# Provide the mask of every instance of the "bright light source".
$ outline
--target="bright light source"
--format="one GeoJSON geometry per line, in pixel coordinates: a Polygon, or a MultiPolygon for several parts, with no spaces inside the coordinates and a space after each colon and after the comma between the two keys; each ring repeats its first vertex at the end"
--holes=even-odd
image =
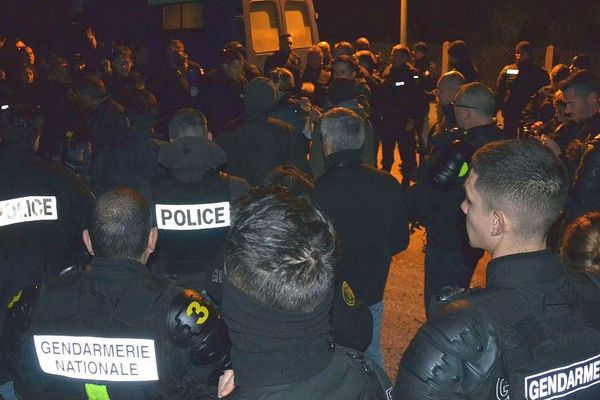
{"type": "Polygon", "coordinates": [[[5,104],[0,107],[1,110],[5,110],[9,109],[9,105],[7,104],[5,104]]]}

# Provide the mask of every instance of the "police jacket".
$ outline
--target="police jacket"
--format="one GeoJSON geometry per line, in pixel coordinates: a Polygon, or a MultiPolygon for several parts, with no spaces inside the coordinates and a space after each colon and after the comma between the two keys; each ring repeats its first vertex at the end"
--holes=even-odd
{"type": "Polygon", "coordinates": [[[242,118],[229,123],[224,130],[214,141],[224,150],[227,156],[227,162],[224,167],[227,172],[245,179],[252,185],[257,185],[261,183],[268,173],[278,166],[285,165],[292,165],[307,173],[311,174],[300,138],[291,125],[265,115],[249,114],[242,118]]]}
{"type": "Polygon", "coordinates": [[[443,130],[432,138],[433,146],[429,155],[420,166],[416,185],[412,186],[408,193],[408,209],[411,220],[418,221],[427,228],[427,245],[453,250],[470,250],[465,225],[465,217],[459,206],[465,197],[463,184],[466,174],[459,178],[460,170],[451,170],[448,174],[456,175],[448,185],[443,188],[433,183],[434,175],[448,169],[456,153],[464,157],[464,163],[470,164],[470,157],[477,149],[490,142],[502,139],[503,132],[495,125],[491,124],[472,128],[468,130],[443,130]],[[459,143],[466,145],[469,154],[463,154],[459,143]]]}
{"type": "Polygon", "coordinates": [[[425,102],[422,90],[419,83],[419,71],[406,64],[396,69],[390,65],[385,69],[382,75],[383,82],[381,90],[382,95],[379,106],[379,113],[385,118],[392,120],[405,120],[409,118],[417,118],[422,112],[425,102]]]}
{"type": "Polygon", "coordinates": [[[103,150],[99,156],[94,173],[94,193],[98,197],[105,192],[117,186],[130,187],[141,193],[149,202],[150,198],[150,183],[153,178],[165,173],[158,162],[159,147],[160,143],[150,138],[150,130],[130,126],[121,133],[109,149],[103,150]]]}
{"type": "Polygon", "coordinates": [[[392,393],[392,386],[382,369],[369,359],[364,358],[362,353],[338,345],[333,351],[333,358],[327,367],[315,375],[305,380],[293,383],[270,386],[237,388],[227,399],[236,400],[303,400],[307,399],[322,400],[346,400],[350,399],[363,400],[384,400],[391,399],[392,393]]]}
{"type": "Polygon", "coordinates": [[[342,279],[347,280],[359,299],[371,306],[381,301],[388,274],[391,257],[407,247],[409,239],[408,224],[403,193],[400,185],[391,175],[361,163],[359,150],[347,150],[334,153],[326,157],[326,172],[315,181],[315,201],[332,221],[341,243],[341,258],[337,266],[342,279]]]}
{"type": "Polygon", "coordinates": [[[466,294],[448,296],[434,318],[421,328],[410,344],[401,361],[397,378],[395,399],[547,399],[552,398],[585,399],[598,398],[598,388],[589,384],[600,381],[600,376],[585,374],[599,357],[599,334],[581,321],[578,303],[573,296],[564,271],[557,257],[548,250],[499,257],[489,262],[487,270],[487,288],[466,294]]]}
{"type": "MultiPolygon", "coordinates": [[[[58,165],[50,163],[36,156],[32,149],[4,143],[0,148],[0,236],[21,237],[25,242],[24,251],[21,246],[8,248],[8,251],[16,253],[35,251],[45,263],[38,266],[40,272],[46,279],[71,265],[80,265],[85,257],[85,253],[81,239],[81,232],[86,226],[88,213],[91,205],[91,195],[80,179],[69,171],[58,165]]],[[[9,246],[4,240],[3,245],[9,246]]]]}
{"type": "Polygon", "coordinates": [[[511,64],[504,67],[498,77],[496,89],[496,100],[505,118],[510,118],[519,121],[522,112],[528,104],[531,97],[542,87],[549,84],[549,80],[547,72],[543,69],[529,62],[524,62],[517,64],[511,64]]]}
{"type": "Polygon", "coordinates": [[[217,135],[221,133],[228,122],[236,119],[242,116],[244,108],[243,98],[244,88],[248,83],[243,75],[237,80],[233,80],[226,76],[222,68],[218,68],[207,73],[200,82],[199,87],[200,92],[197,98],[198,103],[197,106],[207,117],[208,125],[210,131],[217,135]]]}
{"type": "Polygon", "coordinates": [[[600,209],[600,134],[587,143],[583,156],[575,173],[574,181],[569,193],[567,203],[565,207],[566,208],[568,222],[589,211],[596,211],[600,209]]]}
{"type": "Polygon", "coordinates": [[[230,208],[233,202],[249,191],[249,185],[245,180],[217,171],[216,168],[226,160],[225,154],[217,145],[200,138],[187,137],[162,147],[159,158],[162,165],[169,169],[169,174],[152,180],[152,194],[153,212],[160,237],[155,254],[167,274],[179,274],[208,273],[217,265],[225,239],[229,232],[230,220],[230,208]]]}
{"type": "MultiPolygon", "coordinates": [[[[143,264],[130,259],[94,257],[90,272],[78,272],[57,278],[42,288],[35,308],[29,333],[24,339],[20,367],[15,381],[17,394],[23,399],[59,398],[66,399],[98,398],[105,399],[172,399],[201,397],[204,380],[210,375],[208,367],[195,367],[191,362],[189,345],[176,346],[173,342],[178,331],[170,324],[178,320],[168,318],[175,299],[184,290],[172,286],[150,274],[143,264]]],[[[188,315],[195,313],[200,309],[191,301],[178,309],[178,315],[188,309],[188,315]]]]}

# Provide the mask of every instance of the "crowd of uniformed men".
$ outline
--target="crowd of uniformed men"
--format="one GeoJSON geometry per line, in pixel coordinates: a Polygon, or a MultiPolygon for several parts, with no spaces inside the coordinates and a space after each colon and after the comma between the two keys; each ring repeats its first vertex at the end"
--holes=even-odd
{"type": "Polygon", "coordinates": [[[123,399],[201,398],[278,399],[501,399],[598,398],[600,385],[600,320],[598,316],[600,248],[600,85],[590,71],[594,60],[582,53],[569,66],[558,64],[549,72],[532,63],[533,45],[523,40],[515,46],[515,62],[501,69],[494,90],[480,82],[466,43],[457,39],[448,49],[452,69],[441,77],[423,42],[392,47],[387,66],[371,49],[368,39],[312,46],[304,63],[293,49],[293,36],[281,35],[279,50],[267,58],[263,71],[248,62],[242,43],[229,42],[221,52],[218,67],[207,72],[186,54],[183,41],[171,39],[162,55],[149,55],[146,46],[107,48],[90,28],[74,57],[52,50],[40,59],[26,39],[0,37],[0,322],[1,341],[0,398],[123,399]],[[407,247],[411,228],[426,228],[424,304],[428,318],[401,359],[394,391],[384,371],[380,343],[384,289],[392,257],[407,247]],[[490,252],[486,289],[469,289],[470,280],[483,251],[490,252]],[[402,183],[390,175],[396,144],[400,154],[402,183]],[[428,115],[432,104],[438,109],[437,123],[429,130],[428,115]]]}

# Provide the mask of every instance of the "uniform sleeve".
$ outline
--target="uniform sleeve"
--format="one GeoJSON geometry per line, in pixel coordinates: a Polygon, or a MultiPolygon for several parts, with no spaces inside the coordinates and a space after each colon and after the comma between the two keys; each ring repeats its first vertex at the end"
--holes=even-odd
{"type": "Polygon", "coordinates": [[[576,171],[574,181],[566,208],[567,208],[567,217],[571,220],[588,211],[600,209],[600,149],[597,144],[592,144],[588,146],[576,171]]]}
{"type": "Polygon", "coordinates": [[[499,364],[499,344],[493,328],[485,316],[482,310],[467,300],[462,299],[454,301],[443,306],[438,314],[419,330],[401,359],[395,386],[395,400],[427,399],[431,400],[475,398],[488,398],[485,393],[478,393],[483,382],[489,378],[499,364]]]}

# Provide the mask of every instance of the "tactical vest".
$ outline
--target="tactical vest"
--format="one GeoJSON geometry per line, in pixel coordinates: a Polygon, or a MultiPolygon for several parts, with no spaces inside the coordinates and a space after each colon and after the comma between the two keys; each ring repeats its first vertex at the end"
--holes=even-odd
{"type": "Polygon", "coordinates": [[[84,273],[74,273],[65,277],[58,284],[43,287],[35,312],[31,331],[33,338],[28,349],[33,353],[28,361],[35,364],[35,357],[40,365],[37,370],[44,388],[49,392],[48,398],[106,400],[111,399],[145,399],[186,398],[185,390],[194,391],[183,365],[176,365],[172,352],[177,350],[170,344],[166,324],[166,306],[179,290],[149,274],[145,274],[139,283],[126,289],[118,299],[110,299],[95,290],[93,283],[84,273]],[[156,363],[156,377],[150,377],[151,363],[156,363]],[[103,377],[110,376],[105,379],[93,379],[94,374],[103,377]],[[147,346],[153,342],[153,351],[147,346]]]}
{"type": "Polygon", "coordinates": [[[490,290],[481,295],[474,294],[468,297],[469,301],[481,308],[494,327],[499,339],[504,380],[499,378],[496,384],[496,400],[541,400],[561,398],[577,400],[596,399],[600,398],[600,330],[585,317],[581,305],[581,299],[575,291],[547,292],[543,298],[537,299],[525,290],[490,290]],[[523,310],[530,310],[527,314],[523,315],[523,310]]]}
{"type": "Polygon", "coordinates": [[[169,274],[188,274],[200,272],[212,272],[214,266],[222,256],[223,244],[229,232],[231,199],[230,178],[227,174],[208,171],[200,181],[189,183],[183,183],[171,175],[153,182],[153,213],[160,237],[156,251],[156,256],[169,274]]]}

